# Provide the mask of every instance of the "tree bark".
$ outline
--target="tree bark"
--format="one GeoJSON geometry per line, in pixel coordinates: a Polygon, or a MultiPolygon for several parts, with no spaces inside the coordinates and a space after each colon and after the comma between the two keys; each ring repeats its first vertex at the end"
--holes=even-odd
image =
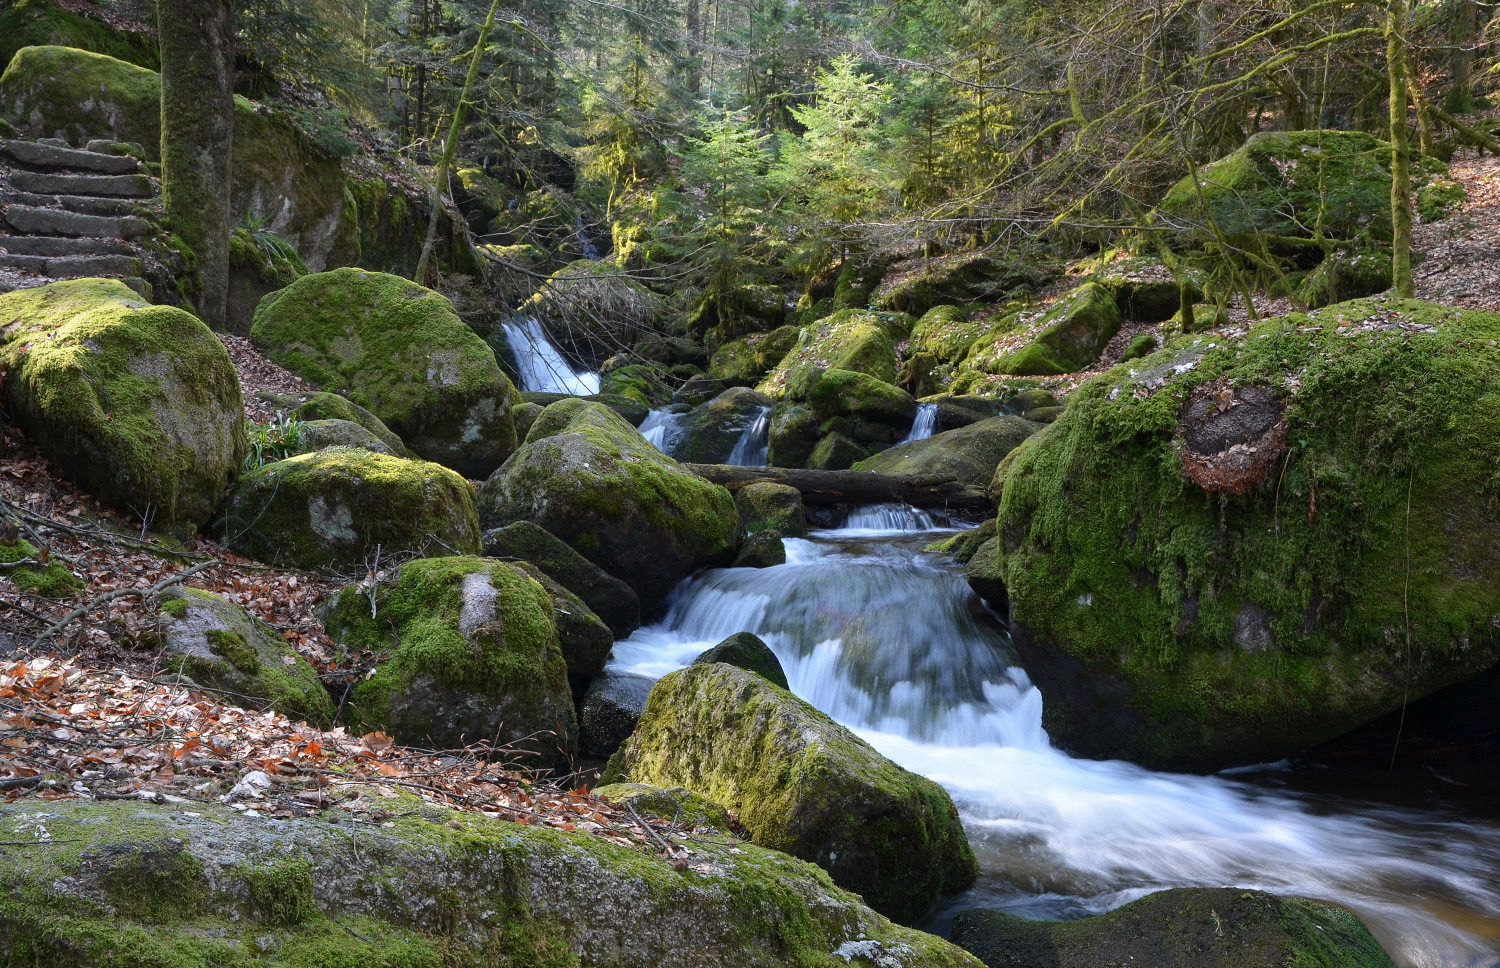
{"type": "Polygon", "coordinates": [[[1407,61],[1405,40],[1406,22],[1406,0],[1390,0],[1386,29],[1389,83],[1390,87],[1389,108],[1392,167],[1391,211],[1393,224],[1392,257],[1393,287],[1400,298],[1413,298],[1414,290],[1411,261],[1411,183],[1409,171],[1407,61]]]}
{"type": "Polygon", "coordinates": [[[1477,5],[1473,0],[1459,0],[1451,28],[1452,53],[1450,64],[1450,76],[1451,84],[1444,107],[1449,112],[1455,114],[1471,114],[1475,108],[1472,91],[1472,80],[1474,57],[1474,47],[1479,37],[1477,5]]]}
{"type": "Polygon", "coordinates": [[[921,508],[985,509],[991,506],[985,488],[963,484],[953,478],[910,475],[883,475],[865,471],[835,471],[688,463],[683,465],[688,472],[734,491],[754,483],[767,482],[791,486],[801,492],[804,502],[823,505],[898,502],[921,508]]]}
{"type": "Polygon", "coordinates": [[[234,0],[160,0],[158,6],[161,65],[162,161],[162,193],[166,222],[196,257],[201,286],[196,303],[199,316],[214,329],[223,329],[226,322],[230,257],[233,130],[234,0]]]}

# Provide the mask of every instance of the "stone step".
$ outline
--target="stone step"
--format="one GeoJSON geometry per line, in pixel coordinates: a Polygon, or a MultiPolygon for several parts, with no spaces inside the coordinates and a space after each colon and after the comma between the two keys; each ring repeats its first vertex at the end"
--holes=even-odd
{"type": "Polygon", "coordinates": [[[135,250],[129,243],[116,239],[99,239],[44,236],[0,236],[0,249],[14,255],[50,257],[61,257],[99,255],[135,255],[135,250]]]}
{"type": "Polygon", "coordinates": [[[88,215],[56,209],[35,207],[12,204],[4,212],[5,222],[19,234],[105,238],[132,238],[147,235],[151,229],[150,223],[144,219],[132,217],[109,217],[88,215]]]}
{"type": "Polygon", "coordinates": [[[150,178],[144,175],[103,175],[42,173],[18,171],[12,175],[11,183],[16,190],[39,194],[141,199],[155,197],[155,188],[150,178]]]}
{"type": "Polygon", "coordinates": [[[2,198],[8,203],[44,208],[60,208],[89,215],[112,216],[135,215],[144,204],[150,204],[145,200],[63,195],[47,195],[24,192],[12,192],[2,198]]]}
{"type": "Polygon", "coordinates": [[[54,258],[26,255],[0,255],[0,268],[10,268],[58,279],[104,276],[118,276],[123,277],[140,276],[144,270],[142,260],[128,256],[114,255],[80,256],[54,258]]]}
{"type": "Polygon", "coordinates": [[[20,140],[0,140],[0,154],[5,154],[26,167],[38,169],[65,169],[116,175],[136,173],[140,171],[139,162],[133,157],[84,151],[49,144],[20,140]]]}
{"type": "Polygon", "coordinates": [[[129,154],[137,158],[144,154],[144,149],[140,144],[129,142],[117,142],[106,139],[96,139],[88,142],[85,146],[84,151],[95,153],[116,155],[129,154]]]}

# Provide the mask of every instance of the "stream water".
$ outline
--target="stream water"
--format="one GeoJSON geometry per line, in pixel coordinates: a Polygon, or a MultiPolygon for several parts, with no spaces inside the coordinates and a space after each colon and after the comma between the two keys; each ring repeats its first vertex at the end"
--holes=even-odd
{"type": "Polygon", "coordinates": [[[1203,777],[1155,773],[1126,763],[1077,760],[1053,748],[1041,724],[1043,698],[1020,667],[1002,623],[975,597],[950,559],[920,550],[938,537],[930,518],[910,509],[887,507],[857,511],[842,529],[787,542],[787,564],[765,569],[723,569],[706,572],[675,589],[658,620],[615,646],[611,667],[656,677],[690,663],[700,652],[737,631],[753,631],[776,651],[794,692],[858,733],[891,759],[946,786],[957,804],[982,868],[978,884],[935,910],[923,926],[943,934],[956,909],[986,905],[1033,918],[1066,919],[1108,910],[1154,891],[1173,886],[1234,886],[1312,898],[1348,907],[1362,916],[1399,965],[1463,968],[1500,965],[1500,824],[1438,805],[1416,808],[1300,790],[1284,766],[1203,777]]]}
{"type": "Polygon", "coordinates": [[[598,394],[600,387],[600,377],[597,373],[574,369],[550,341],[542,325],[535,317],[518,316],[502,324],[503,332],[515,358],[522,390],[580,395],[598,394]]]}

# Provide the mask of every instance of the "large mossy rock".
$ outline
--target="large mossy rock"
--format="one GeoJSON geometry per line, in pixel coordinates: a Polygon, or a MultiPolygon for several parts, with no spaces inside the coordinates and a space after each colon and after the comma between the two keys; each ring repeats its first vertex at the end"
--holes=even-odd
{"type": "Polygon", "coordinates": [[[997,575],[1008,589],[1026,668],[1045,695],[1044,724],[1058,745],[1088,756],[1129,759],[1160,768],[1208,769],[1274,760],[1343,733],[1495,664],[1500,656],[1500,489],[1491,459],[1500,443],[1500,403],[1492,384],[1500,356],[1500,315],[1455,310],[1424,303],[1370,299],[1261,323],[1237,340],[1217,342],[1191,336],[1080,386],[1059,419],[1002,461],[991,489],[999,498],[997,575]]]}
{"type": "Polygon", "coordinates": [[[694,665],[724,663],[760,676],[782,689],[789,688],[785,673],[776,655],[764,641],[752,633],[740,632],[730,636],[699,655],[694,661],[694,665]]]}
{"type": "Polygon", "coordinates": [[[5,373],[4,389],[14,419],[32,438],[57,472],[106,503],[167,532],[191,534],[212,515],[238,477],[246,451],[243,403],[238,377],[222,344],[204,324],[181,309],[147,304],[121,282],[98,279],[78,279],[0,295],[0,371],[5,373]]]}
{"type": "Polygon", "coordinates": [[[873,908],[899,921],[914,922],[941,896],[967,887],[976,878],[976,863],[951,799],[939,785],[892,764],[859,738],[805,702],[755,674],[721,663],[691,667],[662,678],[652,691],[640,726],[610,762],[604,782],[626,780],[664,786],[684,786],[738,811],[739,820],[756,843],[818,863],[842,886],[861,894],[873,908]]]}
{"type": "Polygon", "coordinates": [[[893,264],[870,297],[870,305],[873,309],[902,312],[918,317],[941,304],[997,301],[1017,290],[1035,288],[1045,282],[1049,273],[1031,264],[1007,260],[981,253],[966,252],[932,259],[916,258],[893,264]]]}
{"type": "Polygon", "coordinates": [[[55,0],[9,0],[5,8],[0,10],[0,71],[9,63],[20,49],[32,46],[55,46],[78,49],[112,57],[152,71],[160,69],[160,54],[153,27],[117,14],[109,15],[91,4],[60,3],[55,0]]]}
{"type": "Polygon", "coordinates": [[[888,384],[894,382],[896,375],[895,344],[910,336],[914,321],[908,314],[893,312],[870,312],[850,309],[844,310],[802,328],[797,342],[756,389],[774,398],[785,394],[791,374],[801,367],[818,367],[860,372],[888,384]]]}
{"type": "Polygon", "coordinates": [[[351,269],[309,275],[261,301],[250,338],[270,359],[324,390],[339,393],[378,416],[418,457],[446,465],[474,479],[489,475],[517,446],[511,409],[519,400],[488,346],[461,321],[446,298],[400,277],[351,269]]]}
{"type": "Polygon", "coordinates": [[[42,597],[58,599],[66,597],[86,587],[83,581],[74,575],[62,562],[55,558],[44,561],[40,550],[28,541],[19,538],[11,542],[0,542],[0,565],[8,566],[3,571],[6,579],[24,593],[34,593],[42,597]]]}
{"type": "MultiPolygon", "coordinates": [[[[46,825],[54,846],[43,849],[9,848],[0,870],[0,937],[35,964],[98,968],[121,965],[409,968],[442,968],[446,965],[650,968],[979,968],[973,956],[933,935],[897,926],[835,886],[815,866],[720,835],[694,834],[691,863],[681,870],[653,851],[613,844],[601,837],[434,809],[411,794],[381,801],[393,818],[384,824],[360,824],[357,838],[347,824],[315,818],[268,822],[215,803],[162,807],[140,801],[48,803],[46,825]]],[[[0,805],[0,835],[13,842],[36,840],[36,804],[0,805]]]]}
{"type": "Polygon", "coordinates": [[[1289,968],[1393,968],[1393,962],[1360,919],[1347,910],[1313,902],[1240,889],[1179,888],[1153,894],[1105,914],[1069,922],[1043,922],[1023,919],[1000,911],[975,908],[959,912],[953,921],[952,941],[977,955],[990,968],[1096,968],[1103,965],[1133,965],[1154,968],[1289,968]]]}
{"type": "Polygon", "coordinates": [[[244,474],[215,521],[215,532],[229,547],[258,560],[287,566],[364,572],[378,553],[387,559],[407,554],[432,555],[478,552],[481,539],[470,483],[452,471],[437,464],[399,458],[356,448],[332,448],[275,462],[244,474]]]}
{"type": "Polygon", "coordinates": [[[974,369],[990,374],[1032,376],[1062,375],[1086,369],[1097,361],[1108,343],[1121,328],[1121,313],[1113,298],[1104,287],[1096,283],[1087,283],[1068,294],[1051,306],[1030,327],[1034,333],[1022,346],[997,351],[983,346],[983,339],[975,346],[968,363],[974,369]]]}
{"type": "Polygon", "coordinates": [[[610,628],[578,597],[536,565],[526,562],[511,562],[544,588],[552,602],[554,618],[558,631],[559,644],[568,673],[569,683],[575,695],[581,695],[591,679],[602,671],[609,657],[615,637],[610,628]]]}
{"type": "Polygon", "coordinates": [[[303,720],[324,728],[331,726],[336,710],[313,665],[295,653],[282,637],[239,605],[211,592],[175,586],[161,593],[161,639],[165,664],[170,671],[182,674],[236,706],[267,706],[295,720],[303,720]]]}
{"type": "Polygon", "coordinates": [[[610,627],[616,638],[625,638],[640,625],[640,599],[629,585],[600,568],[555,536],[530,521],[520,521],[485,532],[483,536],[483,552],[486,557],[503,559],[512,558],[535,565],[579,598],[610,627]]]}
{"type": "Polygon", "coordinates": [[[402,743],[437,749],[456,749],[483,739],[526,755],[527,766],[564,767],[577,748],[577,724],[551,596],[520,567],[488,559],[460,557],[415,560],[402,567],[394,583],[371,589],[350,585],[339,594],[326,623],[329,635],[347,647],[389,655],[353,690],[350,722],[362,730],[381,729],[402,743]]]}
{"type": "MultiPolygon", "coordinates": [[[[1182,180],[1166,194],[1159,206],[1163,220],[1174,229],[1175,245],[1197,249],[1214,243],[1216,230],[1232,247],[1269,245],[1273,251],[1294,256],[1322,255],[1322,249],[1311,242],[1316,227],[1328,238],[1347,241],[1364,235],[1386,243],[1391,240],[1391,145],[1361,131],[1318,130],[1256,133],[1239,149],[1182,180]]],[[[1416,189],[1447,174],[1445,165],[1434,158],[1412,155],[1413,182],[1416,189]]]]}
{"type": "Polygon", "coordinates": [[[913,327],[909,355],[928,353],[941,363],[958,364],[967,357],[975,343],[994,329],[996,321],[986,316],[971,319],[969,312],[962,307],[954,305],[939,305],[924,313],[913,327]]]}
{"type": "Polygon", "coordinates": [[[762,480],[740,488],[735,494],[736,506],[747,532],[752,534],[762,530],[774,530],[786,537],[805,537],[808,532],[804,503],[800,491],[793,487],[762,480]]]}
{"type": "MultiPolygon", "coordinates": [[[[318,146],[284,115],[241,97],[235,97],[232,208],[237,223],[253,217],[295,249],[304,264],[314,271],[355,263],[362,258],[359,228],[345,191],[346,179],[340,160],[318,146]]],[[[33,137],[59,137],[80,148],[93,139],[139,144],[150,161],[159,161],[161,138],[161,93],[158,73],[109,56],[69,47],[24,47],[0,77],[0,117],[33,137]]]]}
{"type": "Polygon", "coordinates": [[[734,387],[695,409],[678,424],[672,452],[676,459],[689,463],[721,464],[726,462],[740,439],[774,403],[770,398],[745,387],[734,387]]]}
{"type": "Polygon", "coordinates": [[[927,439],[900,444],[854,465],[853,469],[884,474],[950,477],[962,483],[983,487],[989,485],[1001,460],[1039,429],[1040,425],[1014,416],[999,416],[937,434],[927,439]]]}
{"type": "Polygon", "coordinates": [[[302,421],[339,420],[355,423],[377,438],[396,456],[405,457],[410,456],[402,440],[370,411],[336,394],[320,391],[293,401],[288,415],[302,421]]]}
{"type": "Polygon", "coordinates": [[[754,335],[724,344],[714,351],[710,363],[710,374],[736,385],[754,386],[776,367],[797,344],[801,330],[794,326],[782,326],[769,333],[754,335]]]}
{"type": "Polygon", "coordinates": [[[1201,273],[1184,269],[1178,271],[1183,277],[1181,282],[1161,259],[1147,256],[1114,258],[1097,268],[1092,276],[1113,298],[1124,318],[1141,323],[1159,323],[1171,319],[1181,308],[1183,283],[1187,285],[1189,297],[1195,302],[1203,298],[1201,273]]]}
{"type": "Polygon", "coordinates": [[[740,543],[740,524],[730,492],[684,471],[676,461],[662,454],[620,417],[601,404],[571,398],[549,406],[534,423],[522,448],[479,488],[480,517],[488,529],[530,520],[633,588],[649,613],[681,579],[701,567],[731,563],[740,543]]]}

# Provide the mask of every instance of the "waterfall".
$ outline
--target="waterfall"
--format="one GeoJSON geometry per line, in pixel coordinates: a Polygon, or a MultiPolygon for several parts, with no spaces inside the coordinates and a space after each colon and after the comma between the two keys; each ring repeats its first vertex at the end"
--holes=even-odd
{"type": "Polygon", "coordinates": [[[599,261],[601,256],[597,248],[593,243],[585,228],[581,213],[576,219],[576,234],[583,258],[590,261],[599,261]]]}
{"type": "Polygon", "coordinates": [[[948,558],[921,553],[931,534],[871,536],[842,529],[785,542],[789,559],[782,567],[712,570],[684,583],[669,597],[660,620],[615,645],[611,668],[657,677],[690,663],[699,653],[732,633],[751,630],[776,651],[793,692],[850,728],[891,759],[946,786],[958,807],[981,868],[979,883],[935,912],[925,926],[942,932],[953,911],[970,906],[996,907],[1031,917],[1063,919],[1106,911],[1158,889],[1177,886],[1231,886],[1322,900],[1358,912],[1400,966],[1419,968],[1495,965],[1500,946],[1500,824],[1458,817],[1437,808],[1423,810],[1294,792],[1274,769],[1214,776],[1163,775],[1124,762],[1079,761],[1052,747],[1042,725],[1043,698],[1019,664],[1002,625],[982,607],[948,558]]]}
{"type": "Polygon", "coordinates": [[[645,439],[663,453],[670,456],[681,431],[681,425],[686,415],[686,412],[677,412],[669,407],[653,409],[639,427],[639,431],[645,439]]]}
{"type": "Polygon", "coordinates": [[[597,373],[574,370],[551,342],[539,321],[534,317],[514,317],[502,325],[506,339],[515,356],[522,390],[529,391],[563,393],[582,396],[598,394],[601,380],[597,373]]]}
{"type": "Polygon", "coordinates": [[[749,422],[736,443],[725,463],[729,465],[748,466],[766,466],[768,451],[768,423],[771,407],[761,407],[753,420],[749,422]]]}
{"type": "Polygon", "coordinates": [[[900,443],[908,443],[927,439],[933,436],[935,430],[938,408],[936,404],[919,404],[913,426],[908,434],[900,443]]]}
{"type": "Polygon", "coordinates": [[[849,512],[843,526],[845,530],[866,533],[918,532],[937,530],[939,526],[928,512],[901,504],[858,505],[849,512]]]}

